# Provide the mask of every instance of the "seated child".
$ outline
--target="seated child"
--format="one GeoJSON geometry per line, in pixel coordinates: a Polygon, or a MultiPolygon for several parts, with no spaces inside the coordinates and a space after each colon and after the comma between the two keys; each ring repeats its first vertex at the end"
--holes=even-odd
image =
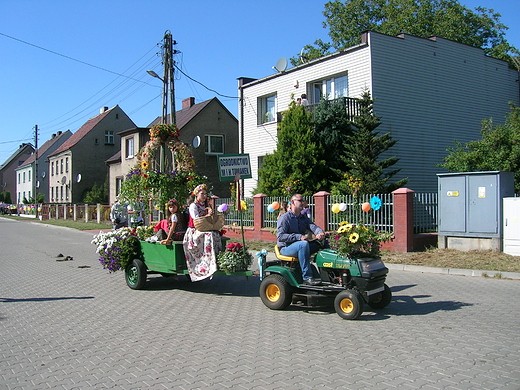
{"type": "MultiPolygon", "coordinates": [[[[167,205],[167,226],[165,230],[168,234],[166,239],[159,241],[163,245],[168,245],[172,243],[172,241],[182,241],[184,235],[185,229],[183,217],[180,212],[180,208],[178,203],[176,199],[171,199],[167,205]]],[[[161,222],[164,226],[163,220],[161,222]]]]}

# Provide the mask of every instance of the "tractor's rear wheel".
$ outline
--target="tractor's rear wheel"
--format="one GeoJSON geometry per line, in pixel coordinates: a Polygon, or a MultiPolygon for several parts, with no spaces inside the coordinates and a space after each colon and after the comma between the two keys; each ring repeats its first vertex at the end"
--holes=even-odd
{"type": "Polygon", "coordinates": [[[392,294],[390,289],[385,283],[384,288],[384,290],[370,296],[368,301],[368,305],[374,309],[382,309],[386,307],[391,301],[392,297],[392,294]]]}
{"type": "Polygon", "coordinates": [[[334,307],[336,312],[341,318],[349,320],[353,320],[359,317],[363,312],[363,301],[361,296],[357,292],[349,290],[346,290],[339,293],[336,297],[334,301],[334,307]]]}
{"type": "Polygon", "coordinates": [[[292,298],[292,288],[284,277],[277,274],[273,274],[266,277],[262,282],[260,286],[260,297],[265,306],[273,310],[279,310],[287,308],[291,304],[292,298]]]}

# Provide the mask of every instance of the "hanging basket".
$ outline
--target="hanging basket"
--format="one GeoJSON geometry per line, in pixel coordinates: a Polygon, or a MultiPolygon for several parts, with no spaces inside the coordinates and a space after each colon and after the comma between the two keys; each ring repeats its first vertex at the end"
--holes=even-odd
{"type": "Polygon", "coordinates": [[[220,231],[224,225],[224,214],[212,214],[214,215],[199,217],[194,219],[194,224],[196,229],[203,232],[210,231],[220,231]]]}

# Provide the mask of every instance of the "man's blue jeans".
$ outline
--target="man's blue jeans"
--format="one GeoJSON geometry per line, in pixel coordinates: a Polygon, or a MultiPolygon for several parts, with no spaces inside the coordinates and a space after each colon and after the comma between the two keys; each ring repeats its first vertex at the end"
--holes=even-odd
{"type": "Polygon", "coordinates": [[[310,264],[310,257],[311,253],[317,252],[319,248],[318,244],[314,243],[310,243],[307,241],[297,241],[287,246],[280,248],[280,253],[286,256],[297,257],[301,266],[303,281],[314,277],[311,265],[310,264]]]}

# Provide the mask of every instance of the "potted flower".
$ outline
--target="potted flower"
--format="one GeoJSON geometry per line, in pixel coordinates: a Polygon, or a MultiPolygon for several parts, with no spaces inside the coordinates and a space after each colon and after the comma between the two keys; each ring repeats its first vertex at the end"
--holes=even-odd
{"type": "Polygon", "coordinates": [[[381,244],[391,239],[393,233],[376,231],[372,226],[366,226],[362,224],[352,224],[344,221],[339,224],[339,228],[331,237],[330,244],[331,248],[336,250],[342,256],[350,258],[371,257],[379,257],[381,244]]]}
{"type": "Polygon", "coordinates": [[[218,255],[217,262],[219,269],[225,272],[232,273],[232,272],[243,271],[247,270],[252,263],[252,256],[243,245],[237,242],[233,242],[226,245],[225,252],[222,252],[218,255]]]}
{"type": "Polygon", "coordinates": [[[117,230],[108,232],[101,232],[93,237],[91,243],[97,246],[96,253],[100,254],[99,260],[103,267],[103,268],[108,269],[110,273],[120,270],[125,270],[128,264],[138,255],[139,249],[139,239],[131,229],[127,228],[122,228],[117,230]]]}

